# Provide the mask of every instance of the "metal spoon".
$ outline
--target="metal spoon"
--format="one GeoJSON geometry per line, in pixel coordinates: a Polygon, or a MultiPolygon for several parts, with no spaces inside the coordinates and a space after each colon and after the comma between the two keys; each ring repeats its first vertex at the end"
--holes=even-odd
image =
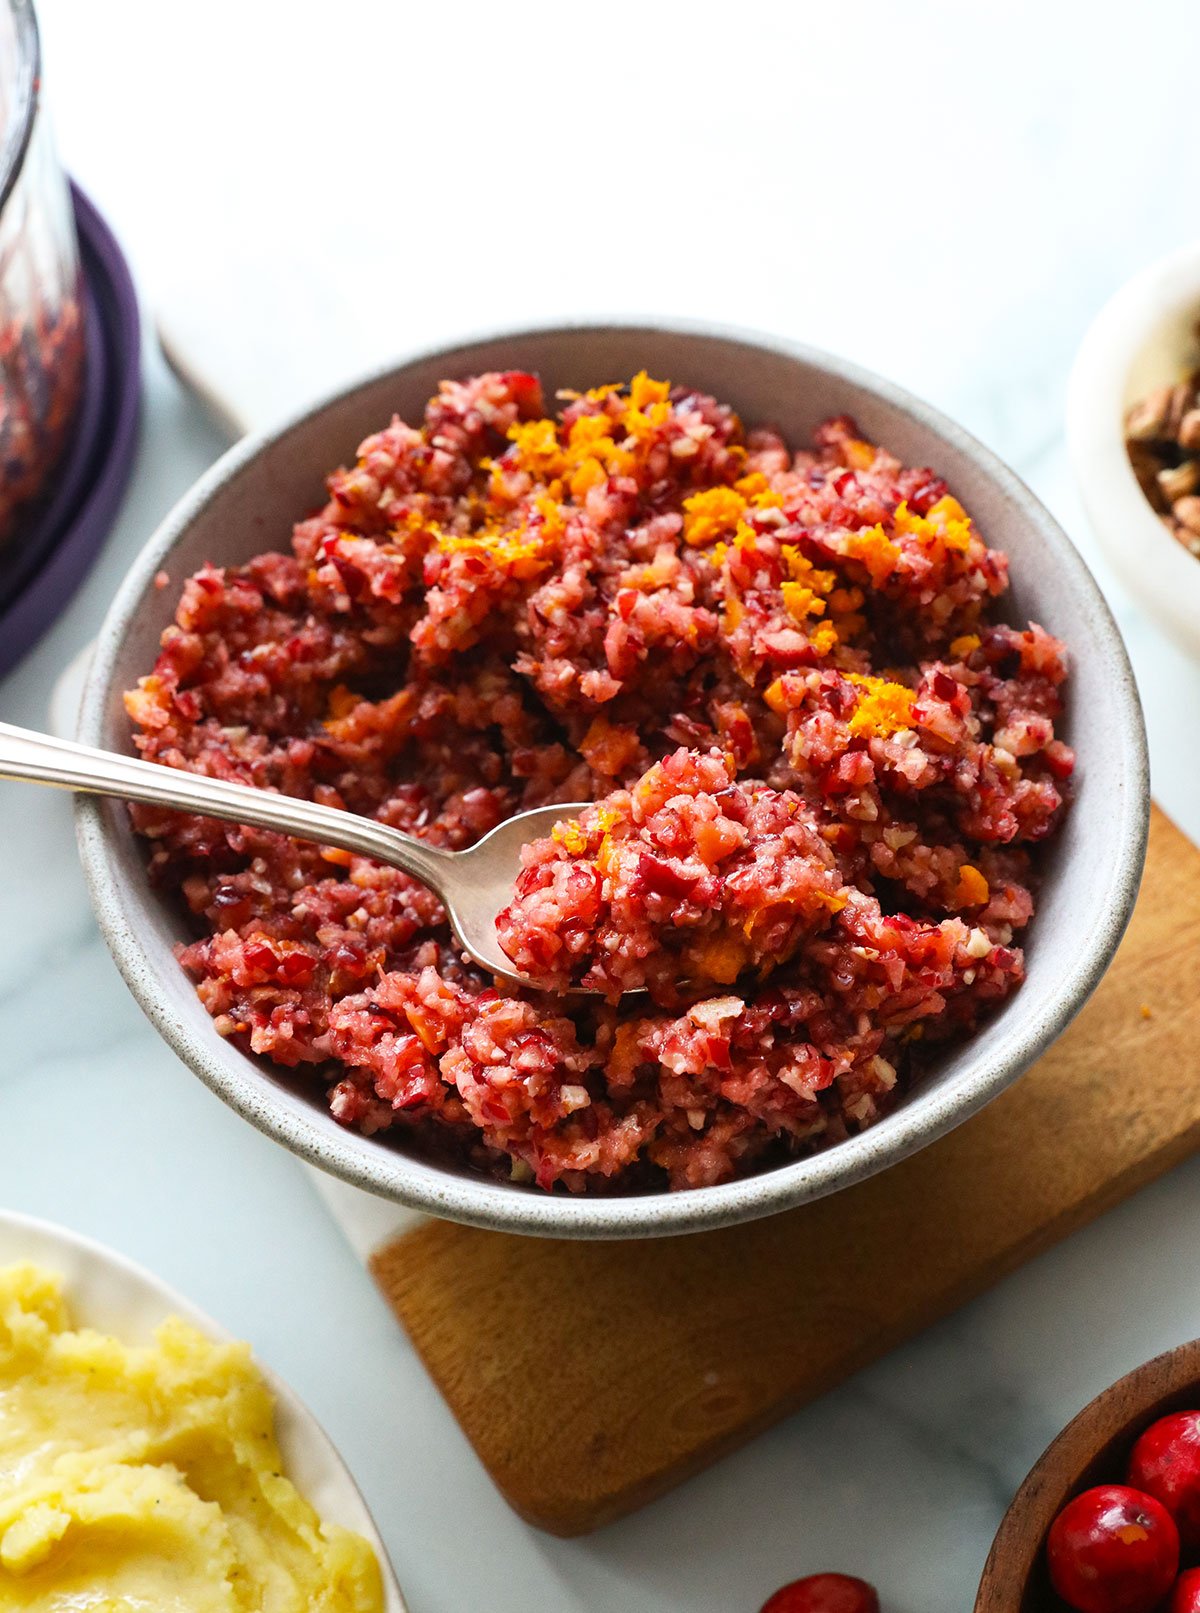
{"type": "Polygon", "coordinates": [[[451,853],[377,821],[325,805],[67,741],[0,723],[0,777],[39,783],[174,808],[186,812],[261,827],[363,855],[401,870],[432,889],[443,902],[452,931],[467,954],[487,972],[520,984],[529,984],[500,948],[494,920],[509,901],[524,845],[549,834],[555,823],[578,814],[588,803],[558,804],[532,809],[505,821],[467,850],[451,853]]]}

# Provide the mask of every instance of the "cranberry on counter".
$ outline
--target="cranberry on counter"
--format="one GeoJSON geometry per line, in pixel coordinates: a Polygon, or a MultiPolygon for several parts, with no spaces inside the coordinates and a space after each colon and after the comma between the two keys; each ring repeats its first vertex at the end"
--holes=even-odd
{"type": "Polygon", "coordinates": [[[862,1579],[837,1573],[821,1573],[795,1580],[779,1589],[763,1606],[759,1613],[881,1613],[878,1598],[873,1587],[862,1579]]]}
{"type": "Polygon", "coordinates": [[[1067,1504],[1052,1523],[1046,1545],[1051,1582],[1059,1595],[1080,1613],[1150,1613],[1173,1586],[1179,1563],[1180,1545],[1178,1529],[1166,1508],[1152,1496],[1123,1485],[1104,1485],[1087,1490],[1067,1504]]]}
{"type": "Polygon", "coordinates": [[[1134,1445],[1129,1466],[1128,1483],[1159,1500],[1176,1521],[1184,1552],[1195,1552],[1200,1546],[1200,1412],[1185,1411],[1162,1417],[1145,1430],[1134,1445]]]}
{"type": "Polygon", "coordinates": [[[1163,1613],[1200,1613],[1200,1569],[1193,1568],[1186,1571],[1179,1576],[1169,1600],[1164,1606],[1163,1613]]]}

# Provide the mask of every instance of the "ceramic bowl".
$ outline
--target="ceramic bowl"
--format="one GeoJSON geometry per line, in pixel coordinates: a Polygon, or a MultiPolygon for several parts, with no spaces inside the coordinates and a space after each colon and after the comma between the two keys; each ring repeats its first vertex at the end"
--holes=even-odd
{"type": "Polygon", "coordinates": [[[1134,1370],[1093,1399],[1048,1447],[1018,1490],[995,1537],[975,1601],[975,1613],[1065,1613],[1065,1606],[1050,1586],[1044,1550],[1047,1533],[1054,1518],[1070,1498],[1099,1483],[1122,1483],[1132,1446],[1145,1428],[1165,1414],[1200,1408],[1200,1340],[1173,1349],[1134,1370]]]}
{"type": "Polygon", "coordinates": [[[546,329],[486,337],[408,360],[336,394],[277,430],[245,441],[229,452],[173,510],[136,560],[103,625],[82,706],[80,738],[126,752],[132,743],[120,696],[150,667],[182,580],[204,561],[237,563],[273,545],[286,546],[293,518],[322,501],[322,474],[353,456],[358,441],[396,412],[415,419],[442,377],[518,367],[540,371],[549,396],[559,387],[582,388],[645,368],[726,399],[750,422],[775,421],[793,443],[803,443],[819,420],[844,410],[907,462],[936,466],[994,544],[1010,553],[1014,583],[1006,608],[1014,621],[1036,620],[1065,639],[1073,656],[1072,696],[1064,731],[1080,757],[1077,800],[1046,856],[1040,910],[1028,936],[1028,976],[1021,989],[970,1041],[947,1052],[885,1121],[830,1150],[736,1182],[696,1190],[604,1198],[553,1194],[497,1182],[416,1157],[399,1146],[341,1129],[325,1110],[320,1089],[255,1060],[218,1036],[172,953],[186,931],[180,912],[148,886],[144,853],[120,804],[79,798],[78,829],[82,858],[100,924],[125,979],[151,1020],[190,1067],[240,1113],[305,1159],[372,1192],[438,1216],[512,1231],[570,1237],[620,1238],[698,1230],[766,1215],[840,1189],[909,1155],[964,1120],[1013,1081],[1064,1028],[1099,981],[1130,915],[1140,875],[1148,818],[1147,762],[1140,707],[1124,647],[1100,593],[1068,538],[1015,476],[960,428],[896,387],[827,355],[766,337],[715,330],[613,325],[546,329]],[[158,571],[167,570],[173,585],[156,588],[158,571]]]}
{"type": "Polygon", "coordinates": [[[1124,421],[1128,408],[1159,385],[1178,382],[1200,366],[1200,346],[1194,329],[1200,316],[1200,243],[1191,244],[1154,263],[1125,284],[1099,313],[1082,343],[1069,381],[1067,411],[1068,445],[1074,476],[1098,542],[1124,586],[1185,652],[1200,657],[1200,562],[1173,538],[1149,504],[1135,478],[1125,447],[1124,421]]]}
{"type": "MultiPolygon", "coordinates": [[[[61,1274],[75,1321],[131,1343],[149,1343],[155,1329],[169,1314],[179,1315],[214,1340],[229,1341],[233,1336],[150,1273],[97,1243],[48,1223],[7,1212],[0,1212],[0,1266],[26,1260],[61,1274]]],[[[322,1518],[363,1535],[375,1550],[383,1576],[385,1613],[406,1613],[406,1606],[366,1503],[336,1449],[306,1406],[282,1380],[259,1364],[276,1403],[276,1431],[288,1475],[322,1518]]]]}

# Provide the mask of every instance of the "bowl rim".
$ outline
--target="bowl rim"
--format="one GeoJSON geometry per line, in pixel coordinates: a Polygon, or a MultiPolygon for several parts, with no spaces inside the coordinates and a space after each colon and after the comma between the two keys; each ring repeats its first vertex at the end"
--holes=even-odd
{"type": "Polygon", "coordinates": [[[359,1188],[419,1211],[488,1229],[566,1238],[613,1239],[670,1235],[723,1226],[787,1210],[864,1179],[933,1142],[986,1105],[1032,1063],[1071,1021],[1104,974],[1132,912],[1141,874],[1149,822],[1149,772],[1144,724],[1130,660],[1107,605],[1079,552],[1038,499],[997,456],[936,409],[867,369],[810,346],[748,328],[692,321],[592,319],[480,332],[401,356],[307,405],[274,427],[250,435],[227,451],[174,506],[133,561],[105,616],[86,683],[77,732],[83,743],[102,744],[104,717],[112,697],[113,664],[126,628],[180,536],[231,479],[302,424],[413,364],[439,362],[452,375],[458,358],[489,342],[518,343],[549,335],[668,334],[751,347],[817,368],[837,381],[860,388],[946,442],[980,469],[1033,529],[1085,599],[1120,709],[1120,758],[1126,786],[1119,801],[1118,852],[1109,870],[1106,919],[1084,938],[1051,1010],[1011,1030],[1003,1055],[962,1075],[949,1102],[924,1104],[919,1097],[863,1132],[825,1151],[728,1183],[692,1189],[611,1198],[547,1194],[459,1174],[331,1125],[328,1117],[263,1100],[264,1083],[242,1053],[231,1059],[219,1037],[195,1035],[171,1016],[157,991],[148,952],[122,911],[121,890],[101,803],[82,794],[76,798],[77,839],[85,877],[102,933],[130,990],[166,1041],[204,1082],[253,1125],[313,1165],[359,1188]]]}
{"type": "MultiPolygon", "coordinates": [[[[57,1223],[21,1212],[0,1209],[0,1266],[35,1258],[23,1253],[10,1258],[5,1247],[8,1236],[15,1232],[18,1244],[23,1237],[68,1252],[82,1263],[116,1275],[121,1285],[142,1290],[162,1307],[163,1317],[173,1313],[218,1343],[240,1342],[237,1336],[148,1268],[95,1239],[57,1223]]],[[[286,1380],[254,1354],[254,1364],[270,1389],[274,1402],[292,1422],[303,1428],[342,1492],[349,1498],[358,1517],[352,1526],[368,1540],[378,1558],[384,1593],[384,1613],[408,1613],[389,1556],[364,1496],[340,1451],[309,1407],[286,1380]]],[[[75,1308],[68,1280],[66,1287],[67,1301],[75,1308]]],[[[85,1314],[79,1325],[92,1326],[85,1314]]]]}
{"type": "Polygon", "coordinates": [[[1188,653],[1200,652],[1200,559],[1187,553],[1168,531],[1143,494],[1130,463],[1123,430],[1126,391],[1132,368],[1158,326],[1191,306],[1200,318],[1200,241],[1193,241],[1171,251],[1143,267],[1115,291],[1087,328],[1068,378],[1066,402],[1067,446],[1074,479],[1099,546],[1125,586],[1188,653]]]}
{"type": "Polygon", "coordinates": [[[1105,1464],[1109,1456],[1157,1418],[1185,1408],[1180,1402],[1200,1397],[1200,1340],[1190,1340],[1167,1350],[1122,1375],[1085,1404],[1038,1457],[1008,1506],[991,1546],[974,1603],[974,1613],[1033,1613],[1038,1604],[1027,1605],[1031,1577],[1038,1564],[1045,1536],[1054,1517],[1083,1484],[1124,1482],[1120,1475],[1106,1480],[1088,1471],[1097,1464],[1105,1464]],[[1114,1425],[1110,1409],[1124,1405],[1126,1413],[1114,1425]]]}

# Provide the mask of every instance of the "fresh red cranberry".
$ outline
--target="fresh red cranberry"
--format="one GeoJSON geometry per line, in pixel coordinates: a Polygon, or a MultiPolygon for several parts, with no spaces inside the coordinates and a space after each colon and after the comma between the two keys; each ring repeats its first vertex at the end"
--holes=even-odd
{"type": "Polygon", "coordinates": [[[795,1580],[782,1587],[763,1606],[759,1613],[879,1613],[879,1601],[874,1588],[862,1579],[837,1573],[822,1573],[795,1580]]]}
{"type": "Polygon", "coordinates": [[[1200,1568],[1193,1568],[1186,1571],[1179,1576],[1169,1600],[1165,1605],[1162,1613],[1200,1613],[1200,1568]]]}
{"type": "Polygon", "coordinates": [[[1128,1479],[1129,1484],[1149,1494],[1162,1503],[1175,1520],[1184,1550],[1191,1553],[1200,1548],[1200,1412],[1185,1411],[1161,1418],[1144,1431],[1134,1446],[1130,1461],[1128,1479]]]}
{"type": "Polygon", "coordinates": [[[1172,1587],[1179,1565],[1179,1534],[1173,1519],[1160,1502],[1142,1492],[1119,1484],[1090,1488],[1067,1504],[1052,1523],[1046,1544],[1050,1578],[1057,1593],[1080,1613],[1150,1613],[1172,1587]]]}

